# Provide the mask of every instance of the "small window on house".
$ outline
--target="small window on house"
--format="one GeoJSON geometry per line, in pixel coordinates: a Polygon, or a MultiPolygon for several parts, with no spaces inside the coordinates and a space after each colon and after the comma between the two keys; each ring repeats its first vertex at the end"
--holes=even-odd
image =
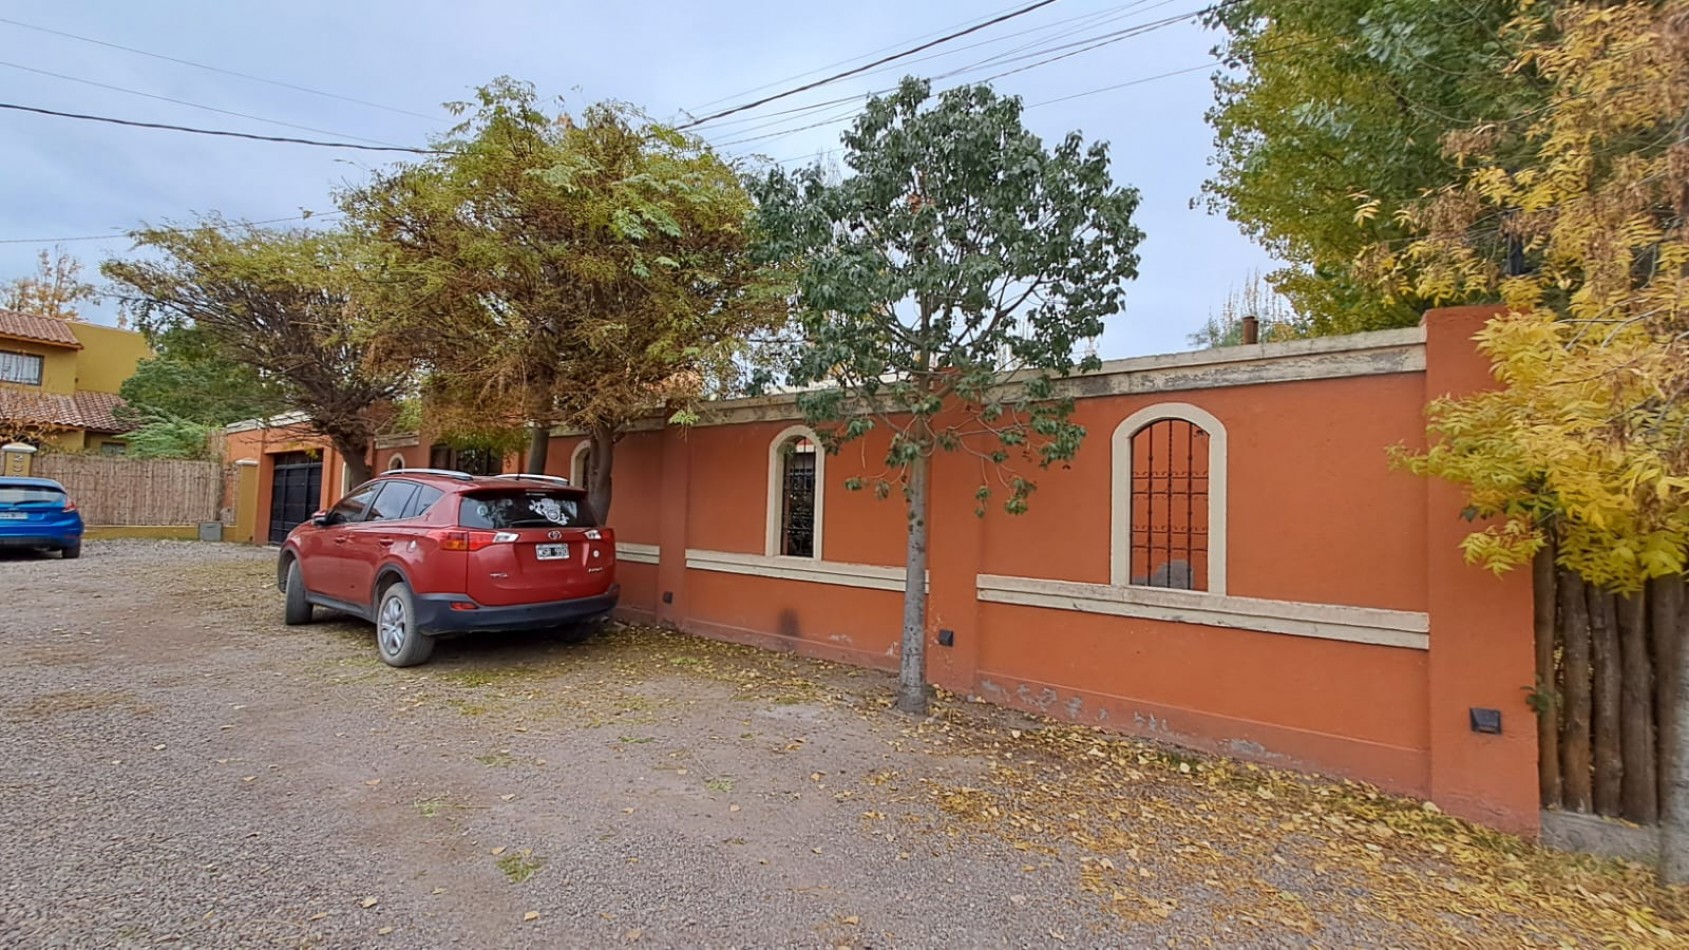
{"type": "Polygon", "coordinates": [[[1144,425],[1131,435],[1130,546],[1130,581],[1132,585],[1202,591],[1209,591],[1209,494],[1210,434],[1189,420],[1163,417],[1144,425]]]}
{"type": "Polygon", "coordinates": [[[388,460],[385,470],[389,471],[393,471],[407,467],[405,457],[401,454],[395,453],[388,460]]]}
{"type": "Polygon", "coordinates": [[[104,442],[99,447],[99,454],[103,456],[124,456],[127,452],[127,444],[119,442],[104,442]]]}
{"type": "Polygon", "coordinates": [[[39,355],[23,353],[0,351],[0,382],[39,386],[42,385],[44,358],[39,355]]]}
{"type": "Polygon", "coordinates": [[[817,525],[817,448],[814,441],[803,435],[783,442],[780,448],[779,482],[780,500],[780,520],[778,553],[785,556],[812,558],[819,556],[816,545],[817,525]]]}

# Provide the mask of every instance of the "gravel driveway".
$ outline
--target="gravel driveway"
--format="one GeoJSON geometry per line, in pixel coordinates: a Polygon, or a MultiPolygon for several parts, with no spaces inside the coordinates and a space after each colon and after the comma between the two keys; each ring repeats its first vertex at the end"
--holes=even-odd
{"type": "Polygon", "coordinates": [[[0,943],[3,947],[609,947],[613,946],[792,947],[1515,945],[1553,939],[1592,944],[1619,932],[1633,944],[1668,939],[1679,924],[1673,896],[1650,891],[1636,869],[1564,860],[1361,790],[1189,757],[953,701],[924,724],[891,713],[886,676],[649,630],[623,629],[579,647],[527,636],[446,642],[428,666],[394,671],[376,661],[368,625],[331,618],[301,629],[281,626],[270,552],[216,544],[90,543],[81,562],[10,555],[0,561],[0,943]],[[1594,887],[1600,912],[1556,906],[1594,887]]]}

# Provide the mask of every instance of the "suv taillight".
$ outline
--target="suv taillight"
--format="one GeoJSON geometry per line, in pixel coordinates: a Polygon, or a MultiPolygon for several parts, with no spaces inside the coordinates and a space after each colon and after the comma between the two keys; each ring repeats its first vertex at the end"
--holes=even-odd
{"type": "Polygon", "coordinates": [[[73,512],[78,510],[77,505],[75,502],[67,497],[63,509],[64,512],[73,512]]]}
{"type": "Polygon", "coordinates": [[[439,530],[430,532],[429,536],[438,542],[441,550],[472,552],[481,550],[494,544],[514,541],[518,536],[512,532],[499,532],[475,530],[439,530]]]}

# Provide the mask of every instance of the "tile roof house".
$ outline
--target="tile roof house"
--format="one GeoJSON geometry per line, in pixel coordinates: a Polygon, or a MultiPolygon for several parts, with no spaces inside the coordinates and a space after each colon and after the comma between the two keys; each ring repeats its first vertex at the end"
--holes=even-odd
{"type": "Polygon", "coordinates": [[[16,438],[48,443],[62,450],[122,453],[125,444],[121,436],[130,428],[116,413],[123,404],[117,390],[151,351],[141,334],[110,327],[0,310],[0,441],[16,438]]]}

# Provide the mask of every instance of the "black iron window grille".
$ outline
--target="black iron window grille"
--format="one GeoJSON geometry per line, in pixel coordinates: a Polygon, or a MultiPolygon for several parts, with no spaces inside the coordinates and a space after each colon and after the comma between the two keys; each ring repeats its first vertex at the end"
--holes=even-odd
{"type": "Polygon", "coordinates": [[[1142,427],[1131,438],[1131,521],[1130,576],[1132,585],[1203,591],[1208,589],[1208,505],[1210,449],[1208,432],[1184,419],[1161,419],[1142,427]]]}
{"type": "Polygon", "coordinates": [[[800,436],[782,446],[779,488],[781,495],[781,519],[779,552],[786,556],[812,558],[818,555],[815,549],[817,456],[815,442],[800,436]]]}

